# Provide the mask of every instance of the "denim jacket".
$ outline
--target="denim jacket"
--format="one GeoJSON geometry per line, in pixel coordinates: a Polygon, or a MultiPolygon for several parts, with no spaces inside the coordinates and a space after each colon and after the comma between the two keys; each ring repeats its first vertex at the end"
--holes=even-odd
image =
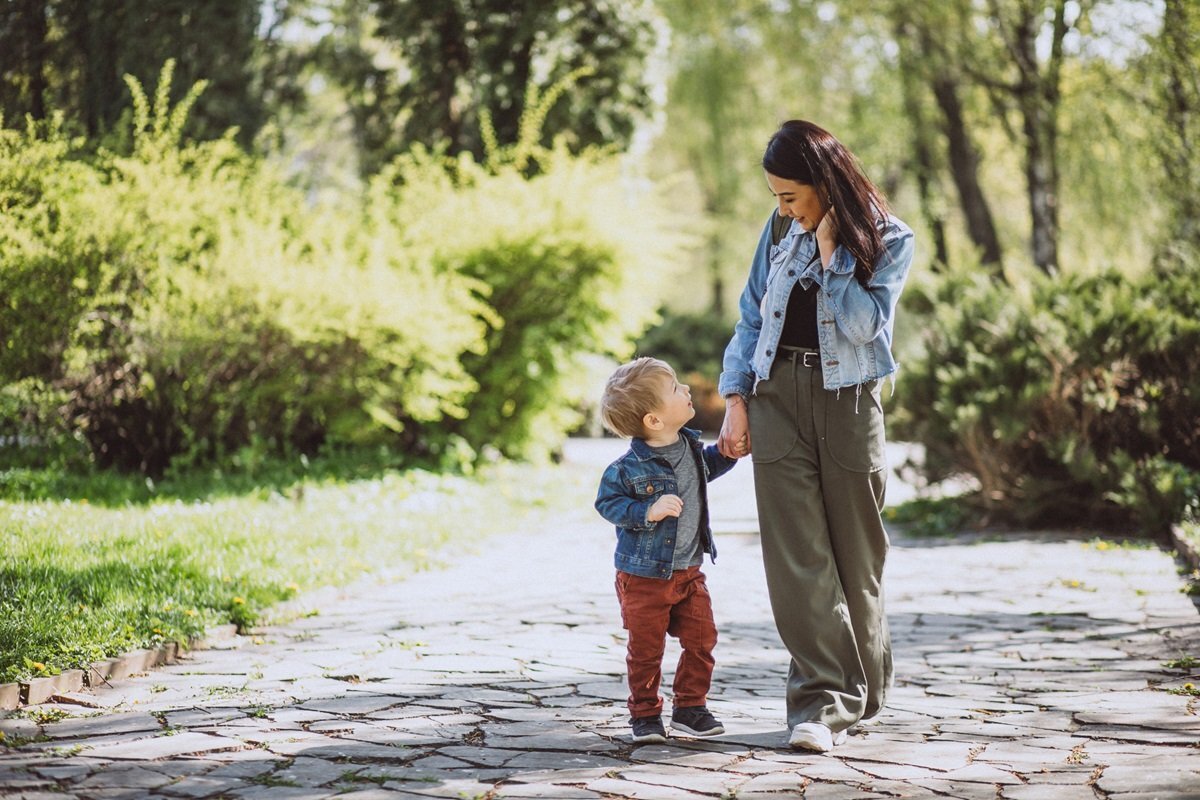
{"type": "Polygon", "coordinates": [[[783,326],[790,294],[795,283],[806,289],[814,283],[820,287],[817,297],[818,338],[824,389],[831,390],[858,385],[893,374],[898,369],[891,350],[896,306],[913,258],[914,233],[900,220],[890,215],[881,225],[885,250],[866,289],[854,277],[856,258],[840,244],[835,248],[828,269],[821,269],[815,233],[805,232],[795,220],[778,245],[771,244],[771,220],[765,226],[752,262],[748,280],[739,302],[740,317],[725,353],[718,389],[720,396],[752,394],[759,380],[768,380],[783,326]]]}
{"type": "MultiPolygon", "coordinates": [[[[601,515],[616,526],[617,544],[614,559],[615,567],[620,571],[644,577],[667,579],[671,576],[678,518],[667,517],[657,522],[648,522],[649,507],[663,495],[677,493],[676,475],[666,459],[656,455],[642,438],[633,438],[628,451],[605,469],[594,505],[601,515]]],[[[698,456],[704,480],[699,487],[701,504],[700,539],[702,548],[715,562],[716,550],[709,521],[706,483],[729,471],[737,462],[720,454],[715,445],[703,446],[699,431],[683,428],[681,432],[692,453],[698,456]]]]}

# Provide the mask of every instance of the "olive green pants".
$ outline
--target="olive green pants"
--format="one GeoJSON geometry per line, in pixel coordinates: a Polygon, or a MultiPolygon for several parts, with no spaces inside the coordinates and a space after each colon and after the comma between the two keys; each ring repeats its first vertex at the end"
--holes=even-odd
{"type": "Polygon", "coordinates": [[[882,576],[889,540],[880,518],[886,481],[883,414],[878,380],[834,393],[823,388],[820,367],[807,368],[793,355],[783,354],[776,360],[770,380],[760,381],[748,407],[758,511],[767,584],[776,625],[791,658],[786,693],[788,727],[807,721],[823,722],[836,732],[880,712],[893,679],[890,639],[883,603],[882,576]]]}

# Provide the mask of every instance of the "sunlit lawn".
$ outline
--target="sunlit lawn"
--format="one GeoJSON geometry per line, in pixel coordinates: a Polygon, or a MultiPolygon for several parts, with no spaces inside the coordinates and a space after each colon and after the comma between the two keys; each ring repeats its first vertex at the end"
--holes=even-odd
{"type": "Polygon", "coordinates": [[[434,566],[458,547],[478,542],[482,536],[546,522],[551,513],[590,508],[595,476],[558,468],[506,464],[490,467],[474,478],[387,469],[363,479],[303,478],[286,485],[229,492],[246,482],[240,479],[189,481],[156,489],[158,499],[113,501],[137,493],[126,478],[94,477],[103,505],[87,499],[87,481],[71,482],[70,500],[20,500],[7,491],[0,508],[0,683],[49,674],[167,640],[184,641],[210,625],[233,622],[246,626],[272,604],[317,587],[344,584],[371,572],[393,579],[434,566]],[[181,498],[203,493],[209,498],[181,498]]]}

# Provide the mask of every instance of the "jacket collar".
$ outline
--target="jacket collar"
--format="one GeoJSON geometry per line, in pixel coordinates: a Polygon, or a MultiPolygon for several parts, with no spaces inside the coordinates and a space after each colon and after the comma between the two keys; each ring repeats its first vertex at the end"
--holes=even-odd
{"type": "MultiPolygon", "coordinates": [[[[630,449],[640,461],[648,461],[658,458],[649,445],[641,437],[635,437],[631,440],[630,449]]],[[[688,443],[694,445],[700,440],[701,433],[697,430],[686,427],[682,427],[680,432],[685,438],[685,440],[692,440],[688,443]]]]}

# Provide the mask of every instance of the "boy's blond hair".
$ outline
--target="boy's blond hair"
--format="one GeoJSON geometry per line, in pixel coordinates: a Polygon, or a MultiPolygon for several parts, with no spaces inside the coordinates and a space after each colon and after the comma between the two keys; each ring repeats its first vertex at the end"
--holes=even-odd
{"type": "Polygon", "coordinates": [[[604,424],[615,434],[628,438],[644,436],[645,431],[643,419],[646,414],[656,410],[661,402],[663,379],[674,381],[677,375],[670,365],[659,359],[648,357],[641,357],[619,367],[608,379],[601,400],[601,414],[604,424]]]}

